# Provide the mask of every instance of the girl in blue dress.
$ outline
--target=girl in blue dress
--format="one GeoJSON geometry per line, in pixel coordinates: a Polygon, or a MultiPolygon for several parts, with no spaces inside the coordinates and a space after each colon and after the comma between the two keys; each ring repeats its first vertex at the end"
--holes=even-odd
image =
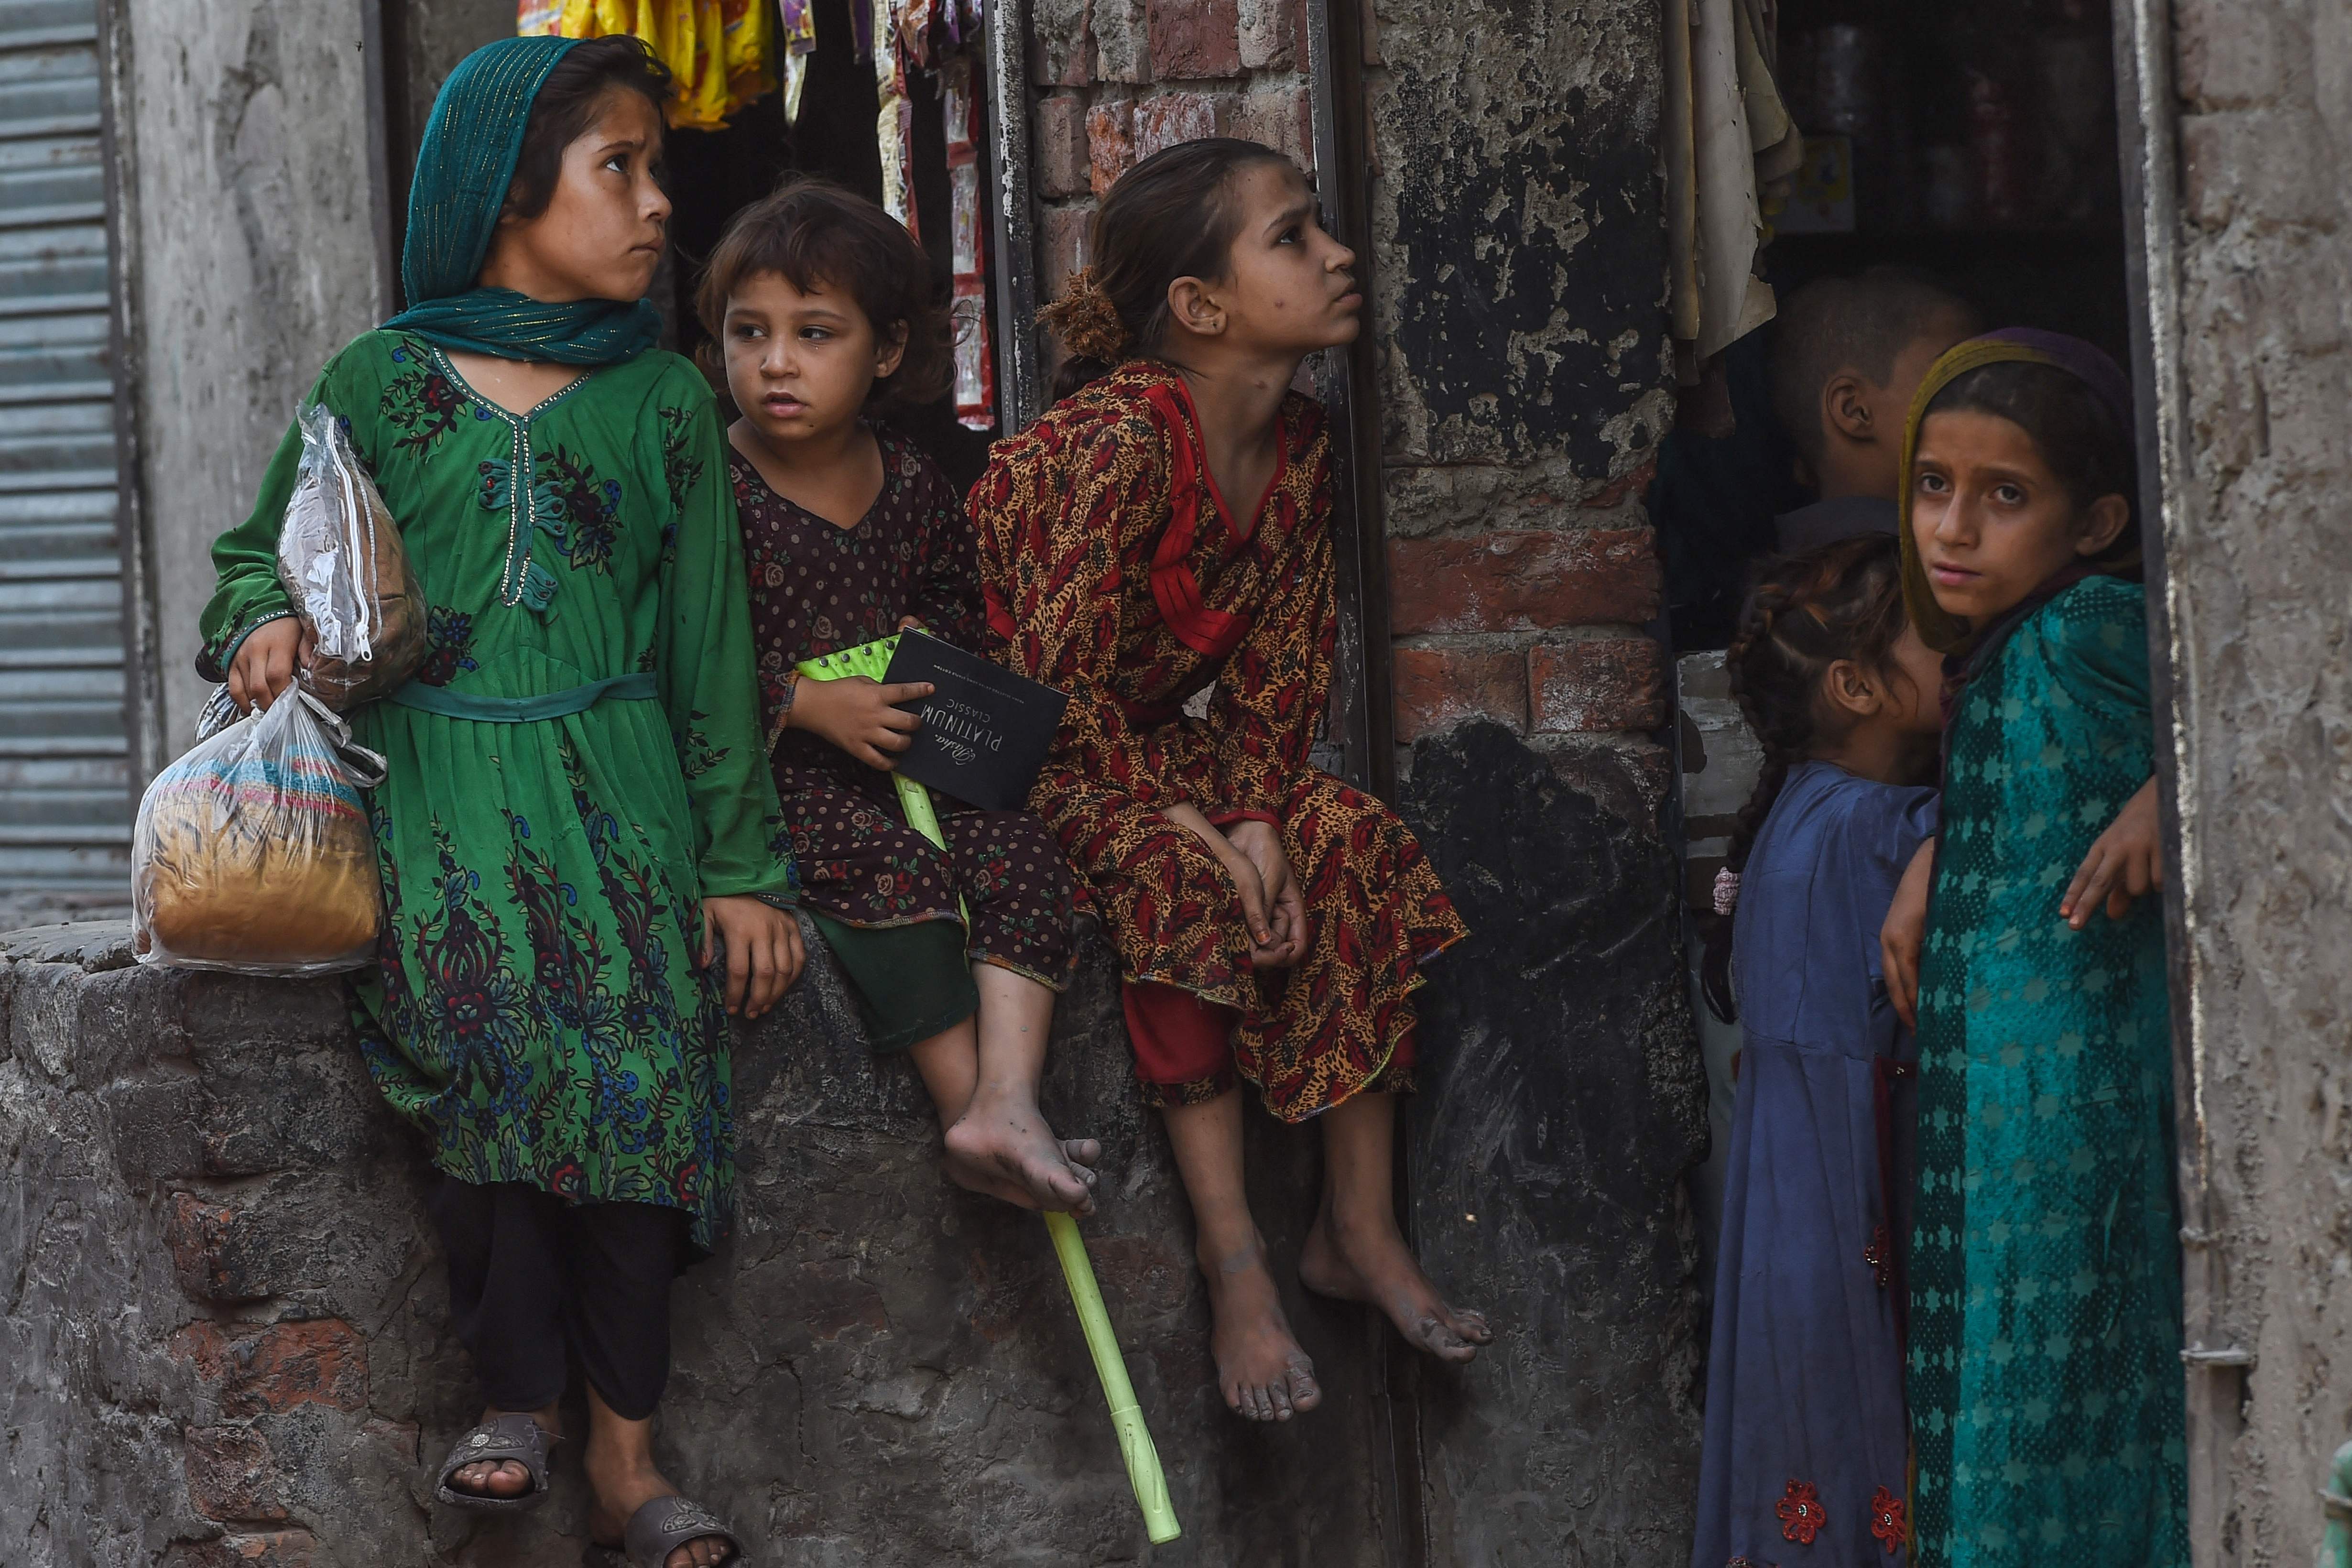
{"type": "Polygon", "coordinates": [[[1901,1193],[1912,1047],[1891,1006],[1881,971],[1879,929],[1914,850],[1936,830],[1935,760],[1941,677],[1937,659],[1906,622],[1897,540],[1868,535],[1771,563],[1749,597],[1727,660],[1735,694],[1763,744],[1766,766],[1741,820],[1717,902],[1732,910],[1727,972],[1718,938],[1708,966],[1710,1004],[1742,1025],[1709,1366],[1695,1568],[1885,1563],[1905,1546],[1906,1469],[1900,1264],[1894,1238],[1906,1235],[1907,1199],[1901,1193]]]}

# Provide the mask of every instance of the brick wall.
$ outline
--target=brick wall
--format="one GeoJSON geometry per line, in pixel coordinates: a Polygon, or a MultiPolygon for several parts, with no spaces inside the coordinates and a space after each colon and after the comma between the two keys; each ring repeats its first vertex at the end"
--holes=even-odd
{"type": "Polygon", "coordinates": [[[1228,133],[1276,146],[1311,170],[1313,156],[1302,8],[1297,0],[1042,0],[1032,7],[1031,81],[1043,93],[1034,105],[1034,175],[1040,207],[1041,285],[1046,298],[1060,298],[1068,274],[1087,263],[1086,237],[1097,200],[1123,170],[1171,143],[1228,133]]]}

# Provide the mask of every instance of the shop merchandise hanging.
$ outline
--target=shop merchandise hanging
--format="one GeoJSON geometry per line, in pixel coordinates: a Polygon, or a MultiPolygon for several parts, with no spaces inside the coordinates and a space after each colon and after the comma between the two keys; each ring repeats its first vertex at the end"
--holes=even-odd
{"type": "Polygon", "coordinates": [[[625,34],[643,39],[673,75],[673,89],[667,117],[673,129],[721,130],[730,116],[777,86],[773,10],[768,0],[518,0],[517,30],[520,36],[549,35],[581,39],[625,34]]]}

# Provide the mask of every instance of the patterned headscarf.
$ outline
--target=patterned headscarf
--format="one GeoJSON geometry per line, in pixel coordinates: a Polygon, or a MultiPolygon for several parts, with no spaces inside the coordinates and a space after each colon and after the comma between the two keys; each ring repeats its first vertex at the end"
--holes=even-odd
{"type": "MultiPolygon", "coordinates": [[[[2129,380],[2110,356],[2084,340],[2038,329],[2009,328],[1964,342],[1939,357],[1919,386],[1909,411],[1901,454],[1900,537],[1905,605],[1911,622],[1929,647],[1948,654],[1960,651],[1987,628],[1972,628],[1943,610],[1936,602],[1913,534],[1914,467],[1924,419],[1936,397],[1960,376],[1985,365],[2000,363],[2033,363],[2063,371],[2084,383],[2116,419],[2127,440],[2135,428],[2129,380]]],[[[2070,570],[2074,577],[2100,571],[2100,566],[2083,564],[2070,570]]],[[[2130,563],[2117,563],[2105,569],[2130,573],[2130,563]]],[[[2028,602],[2038,605],[2048,595],[2039,593],[2028,602]]]]}
{"type": "Polygon", "coordinates": [[[415,332],[445,348],[515,359],[586,365],[623,361],[658,342],[662,322],[650,300],[547,302],[509,289],[477,287],[514,173],[533,102],[544,82],[575,41],[548,36],[496,40],[469,55],[452,71],[436,100],[421,146],[410,199],[401,271],[409,307],[384,325],[415,332]]]}

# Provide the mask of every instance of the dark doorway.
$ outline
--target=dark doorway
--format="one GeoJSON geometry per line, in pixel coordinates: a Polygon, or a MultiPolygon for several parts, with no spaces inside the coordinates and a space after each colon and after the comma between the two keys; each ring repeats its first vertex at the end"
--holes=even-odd
{"type": "MultiPolygon", "coordinates": [[[[1784,0],[1780,15],[1778,82],[1808,142],[1807,171],[1789,204],[1768,219],[1775,230],[1758,264],[1781,300],[1813,278],[1893,265],[1924,272],[1976,303],[1990,326],[2040,326],[2084,337],[2128,364],[2130,331],[2108,0],[1784,0]]],[[[1652,507],[1665,559],[1676,652],[1721,647],[1728,641],[1750,563],[1771,547],[1771,516],[1811,499],[1793,475],[1793,452],[1770,412],[1767,374],[1775,331],[1769,325],[1732,345],[1723,359],[1738,429],[1717,440],[1678,430],[1663,444],[1652,507]]]]}

